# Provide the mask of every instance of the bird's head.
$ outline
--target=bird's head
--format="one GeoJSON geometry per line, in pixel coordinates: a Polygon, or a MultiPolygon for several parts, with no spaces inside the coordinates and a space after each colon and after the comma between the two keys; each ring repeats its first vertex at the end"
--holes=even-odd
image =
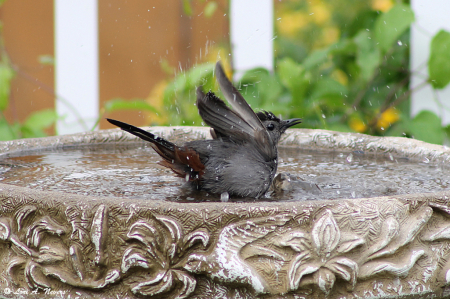
{"type": "Polygon", "coordinates": [[[265,111],[261,111],[256,113],[259,118],[269,134],[269,135],[275,144],[280,140],[281,136],[288,128],[297,124],[301,123],[301,119],[297,118],[282,120],[274,115],[272,112],[265,111]]]}

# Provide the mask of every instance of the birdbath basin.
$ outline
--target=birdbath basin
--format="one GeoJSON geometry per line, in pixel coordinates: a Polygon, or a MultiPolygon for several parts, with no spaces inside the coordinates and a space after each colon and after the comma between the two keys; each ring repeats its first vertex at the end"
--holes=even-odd
{"type": "MultiPolygon", "coordinates": [[[[63,136],[0,142],[0,294],[7,298],[25,297],[156,298],[345,298],[445,297],[449,295],[450,275],[450,149],[407,138],[380,137],[320,130],[292,129],[281,139],[279,172],[292,174],[280,178],[274,192],[261,199],[233,199],[223,202],[216,196],[184,190],[182,183],[156,164],[157,158],[142,141],[122,131],[108,130],[63,136]],[[61,176],[55,175],[54,164],[69,171],[61,176]],[[312,168],[309,160],[320,159],[312,168]],[[395,179],[390,175],[399,172],[395,179]],[[15,171],[23,171],[15,177],[15,171]]],[[[175,143],[209,137],[209,129],[192,127],[151,127],[150,131],[175,143]]]]}

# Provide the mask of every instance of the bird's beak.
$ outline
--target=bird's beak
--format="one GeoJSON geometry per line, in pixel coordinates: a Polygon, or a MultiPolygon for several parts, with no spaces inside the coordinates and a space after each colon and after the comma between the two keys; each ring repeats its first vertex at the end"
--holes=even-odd
{"type": "Polygon", "coordinates": [[[294,118],[292,119],[282,120],[283,124],[282,122],[282,126],[285,130],[286,129],[290,127],[298,124],[301,123],[301,119],[299,118],[294,118]]]}

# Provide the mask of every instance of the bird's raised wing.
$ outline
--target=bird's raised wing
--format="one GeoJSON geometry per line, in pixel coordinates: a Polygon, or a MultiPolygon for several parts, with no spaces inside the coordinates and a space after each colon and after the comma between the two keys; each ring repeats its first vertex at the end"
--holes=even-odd
{"type": "Polygon", "coordinates": [[[229,138],[235,141],[248,140],[254,137],[254,130],[251,125],[246,122],[242,117],[233,111],[219,98],[211,91],[206,94],[203,93],[201,86],[197,90],[197,106],[200,115],[206,124],[212,127],[217,137],[224,137],[229,138]]]}
{"type": "Polygon", "coordinates": [[[201,88],[197,89],[197,103],[200,115],[207,125],[212,127],[217,135],[223,137],[227,137],[235,141],[250,142],[254,144],[256,148],[266,160],[276,157],[276,148],[266,129],[256,114],[238,91],[227,78],[219,61],[216,65],[215,74],[223,94],[232,108],[231,110],[223,101],[210,92],[205,95],[201,90],[201,88]]]}
{"type": "Polygon", "coordinates": [[[216,63],[215,72],[216,77],[222,92],[228,102],[236,113],[250,125],[255,131],[260,129],[265,130],[264,126],[253,110],[240,93],[232,84],[226,76],[224,72],[220,61],[216,63]]]}

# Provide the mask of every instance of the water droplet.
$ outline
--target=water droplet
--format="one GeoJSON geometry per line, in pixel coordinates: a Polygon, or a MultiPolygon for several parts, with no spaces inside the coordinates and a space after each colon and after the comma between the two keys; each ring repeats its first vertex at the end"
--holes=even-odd
{"type": "Polygon", "coordinates": [[[327,117],[323,114],[322,113],[322,118],[326,119],[325,118],[327,117]]]}
{"type": "Polygon", "coordinates": [[[402,43],[399,39],[397,42],[399,46],[402,46],[402,43]]]}
{"type": "Polygon", "coordinates": [[[353,155],[351,152],[346,158],[347,162],[351,163],[353,160],[353,155]]]}
{"type": "Polygon", "coordinates": [[[229,196],[228,192],[223,192],[220,197],[220,200],[223,202],[228,202],[229,198],[229,196]]]}

